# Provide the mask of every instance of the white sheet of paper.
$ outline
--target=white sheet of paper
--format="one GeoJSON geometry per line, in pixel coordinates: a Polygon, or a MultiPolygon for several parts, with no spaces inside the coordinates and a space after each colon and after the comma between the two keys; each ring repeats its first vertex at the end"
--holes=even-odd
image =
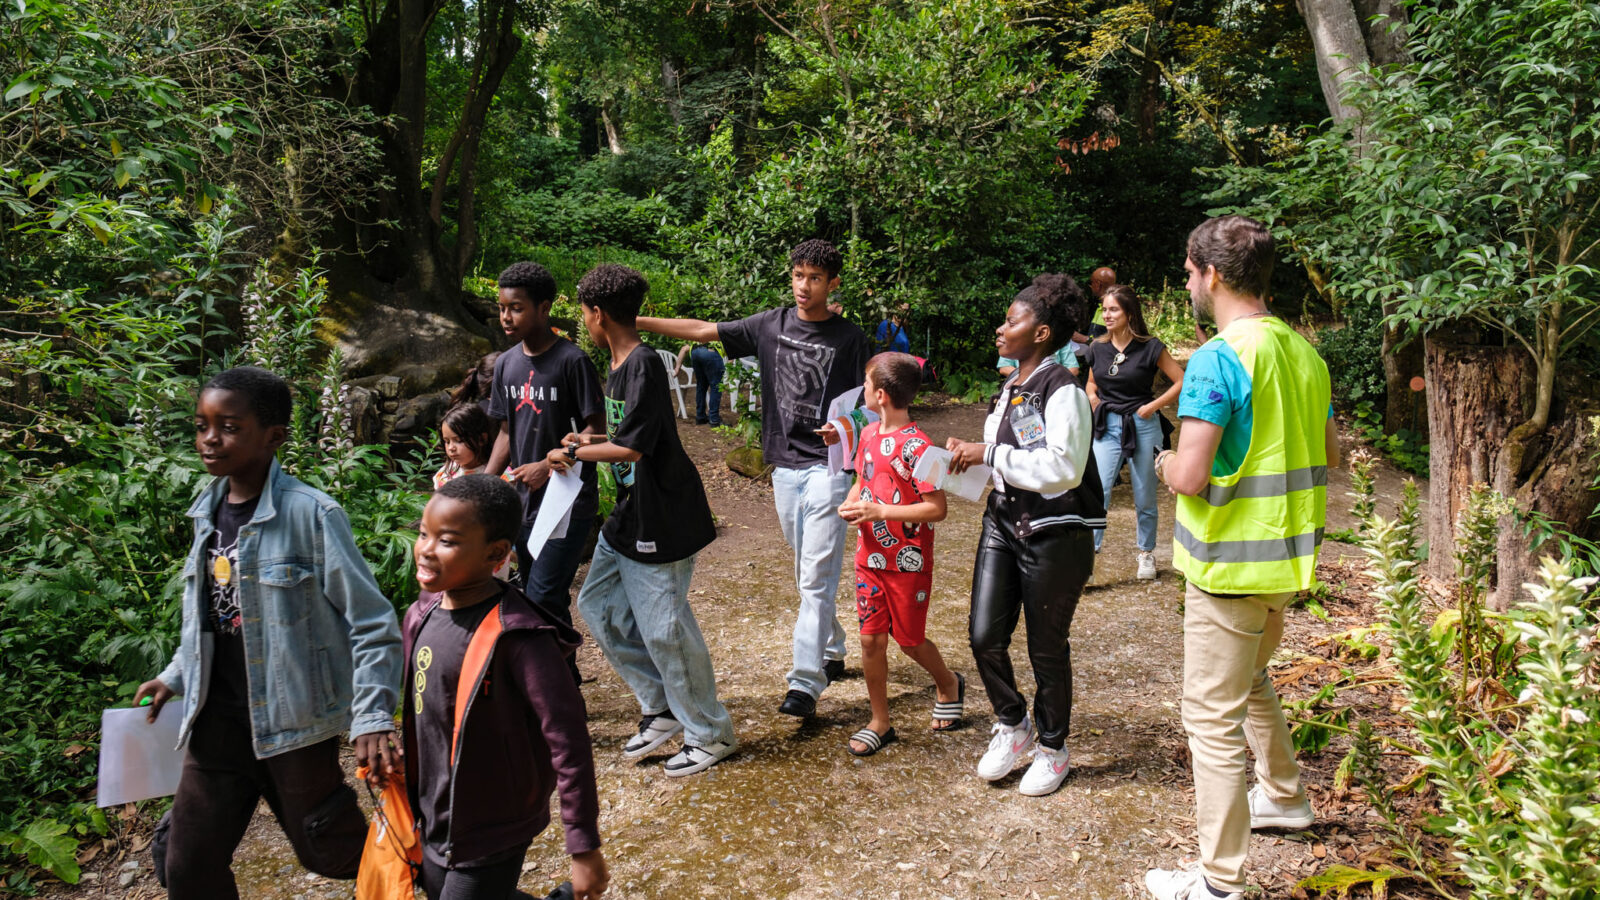
{"type": "Polygon", "coordinates": [[[924,452],[913,471],[913,477],[934,485],[941,490],[971,501],[981,500],[984,488],[989,484],[992,470],[989,466],[975,464],[959,475],[949,473],[949,466],[952,456],[949,451],[938,447],[929,447],[924,452]]]}
{"type": "Polygon", "coordinates": [[[537,559],[547,540],[565,537],[572,507],[582,487],[583,461],[574,461],[566,472],[552,472],[540,503],[540,507],[527,542],[527,547],[533,558],[537,559]]]}
{"type": "Polygon", "coordinates": [[[181,700],[168,704],[154,723],[147,722],[149,708],[133,707],[107,709],[102,712],[101,744],[98,774],[97,806],[105,807],[170,795],[176,792],[182,768],[183,753],[176,748],[183,709],[181,700]]]}

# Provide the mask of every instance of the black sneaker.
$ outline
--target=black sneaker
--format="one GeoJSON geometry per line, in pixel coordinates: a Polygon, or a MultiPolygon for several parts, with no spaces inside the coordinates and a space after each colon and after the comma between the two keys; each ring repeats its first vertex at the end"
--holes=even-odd
{"type": "Polygon", "coordinates": [[[780,713],[800,718],[806,718],[814,715],[816,708],[816,700],[805,692],[795,689],[790,689],[778,709],[780,713]]]}
{"type": "Polygon", "coordinates": [[[825,661],[824,670],[825,675],[829,684],[842,679],[845,674],[845,661],[842,659],[830,659],[825,661]]]}

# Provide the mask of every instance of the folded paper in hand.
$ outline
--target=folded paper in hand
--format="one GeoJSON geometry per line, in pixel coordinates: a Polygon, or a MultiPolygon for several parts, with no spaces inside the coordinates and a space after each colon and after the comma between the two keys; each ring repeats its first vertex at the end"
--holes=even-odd
{"type": "Polygon", "coordinates": [[[860,437],[866,426],[879,420],[878,414],[857,405],[863,389],[858,387],[839,395],[830,405],[828,424],[833,426],[840,440],[828,446],[830,474],[838,474],[845,471],[854,471],[854,462],[860,437]]]}
{"type": "Polygon", "coordinates": [[[938,489],[972,501],[981,499],[984,489],[990,483],[992,468],[984,465],[973,465],[961,474],[953,474],[949,471],[952,454],[947,450],[936,447],[929,447],[923,453],[913,471],[915,478],[933,485],[938,489]]]}
{"type": "Polygon", "coordinates": [[[537,559],[543,547],[548,540],[566,537],[572,507],[582,487],[583,461],[574,461],[565,472],[553,471],[547,483],[536,518],[528,538],[527,547],[532,557],[537,559]]]}

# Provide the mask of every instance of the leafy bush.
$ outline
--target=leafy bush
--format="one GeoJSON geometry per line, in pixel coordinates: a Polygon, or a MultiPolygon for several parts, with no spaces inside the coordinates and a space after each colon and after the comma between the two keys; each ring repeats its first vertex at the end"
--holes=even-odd
{"type": "MultiPolygon", "coordinates": [[[[316,317],[326,293],[316,272],[301,271],[282,278],[257,269],[240,336],[228,332],[216,310],[231,304],[240,264],[227,208],[200,223],[162,280],[129,278],[119,293],[41,289],[1,312],[0,371],[19,400],[0,407],[0,655],[5,659],[7,688],[0,705],[0,868],[41,867],[68,882],[78,877],[73,855],[78,837],[108,833],[110,826],[91,801],[100,709],[128,702],[136,685],[163,667],[176,648],[182,567],[193,533],[185,511],[208,478],[195,460],[188,436],[196,391],[210,373],[238,362],[269,362],[291,376],[298,400],[292,440],[280,457],[294,473],[344,504],[361,548],[388,596],[402,609],[415,595],[409,525],[420,513],[426,474],[419,459],[392,463],[385,448],[349,446],[335,355],[317,364],[316,317]]],[[[26,877],[13,871],[12,888],[26,877]]]]}
{"type": "MultiPolygon", "coordinates": [[[[1459,568],[1462,602],[1478,607],[1454,617],[1453,627],[1428,624],[1424,595],[1418,585],[1414,528],[1374,519],[1367,547],[1405,701],[1404,712],[1416,746],[1411,754],[1438,793],[1439,816],[1427,818],[1422,828],[1455,844],[1455,866],[1476,897],[1553,897],[1593,897],[1600,888],[1600,806],[1600,697],[1593,680],[1597,654],[1590,648],[1596,623],[1583,601],[1596,579],[1573,577],[1568,561],[1545,559],[1538,584],[1528,586],[1531,597],[1507,617],[1486,617],[1480,608],[1493,560],[1495,499],[1479,491],[1464,515],[1459,568]],[[1502,667],[1485,655],[1500,646],[1515,653],[1514,665],[1502,667]]],[[[1437,886],[1454,875],[1434,872],[1420,860],[1409,826],[1386,814],[1399,855],[1419,866],[1414,873],[1437,886]]],[[[1369,797],[1387,787],[1369,773],[1369,797]]]]}

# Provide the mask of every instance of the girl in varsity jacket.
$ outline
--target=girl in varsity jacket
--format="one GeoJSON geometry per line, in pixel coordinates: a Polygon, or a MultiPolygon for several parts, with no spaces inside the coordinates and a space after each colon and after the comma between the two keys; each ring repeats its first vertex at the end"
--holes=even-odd
{"type": "Polygon", "coordinates": [[[1014,298],[996,334],[998,354],[1019,361],[990,409],[982,442],[948,441],[956,472],[979,463],[993,467],[994,490],[989,495],[975,562],[969,630],[975,661],[997,715],[991,741],[978,766],[979,776],[992,781],[1004,778],[1031,749],[1033,761],[1018,787],[1024,795],[1040,796],[1054,792],[1066,777],[1072,688],[1070,628],[1076,605],[1094,565],[1093,529],[1105,526],[1105,504],[1092,453],[1092,417],[1088,400],[1073,374],[1050,358],[1083,319],[1087,299],[1072,277],[1042,274],[1014,298]],[[1016,686],[1008,648],[1020,613],[1027,618],[1028,654],[1037,680],[1033,716],[1016,686]]]}

